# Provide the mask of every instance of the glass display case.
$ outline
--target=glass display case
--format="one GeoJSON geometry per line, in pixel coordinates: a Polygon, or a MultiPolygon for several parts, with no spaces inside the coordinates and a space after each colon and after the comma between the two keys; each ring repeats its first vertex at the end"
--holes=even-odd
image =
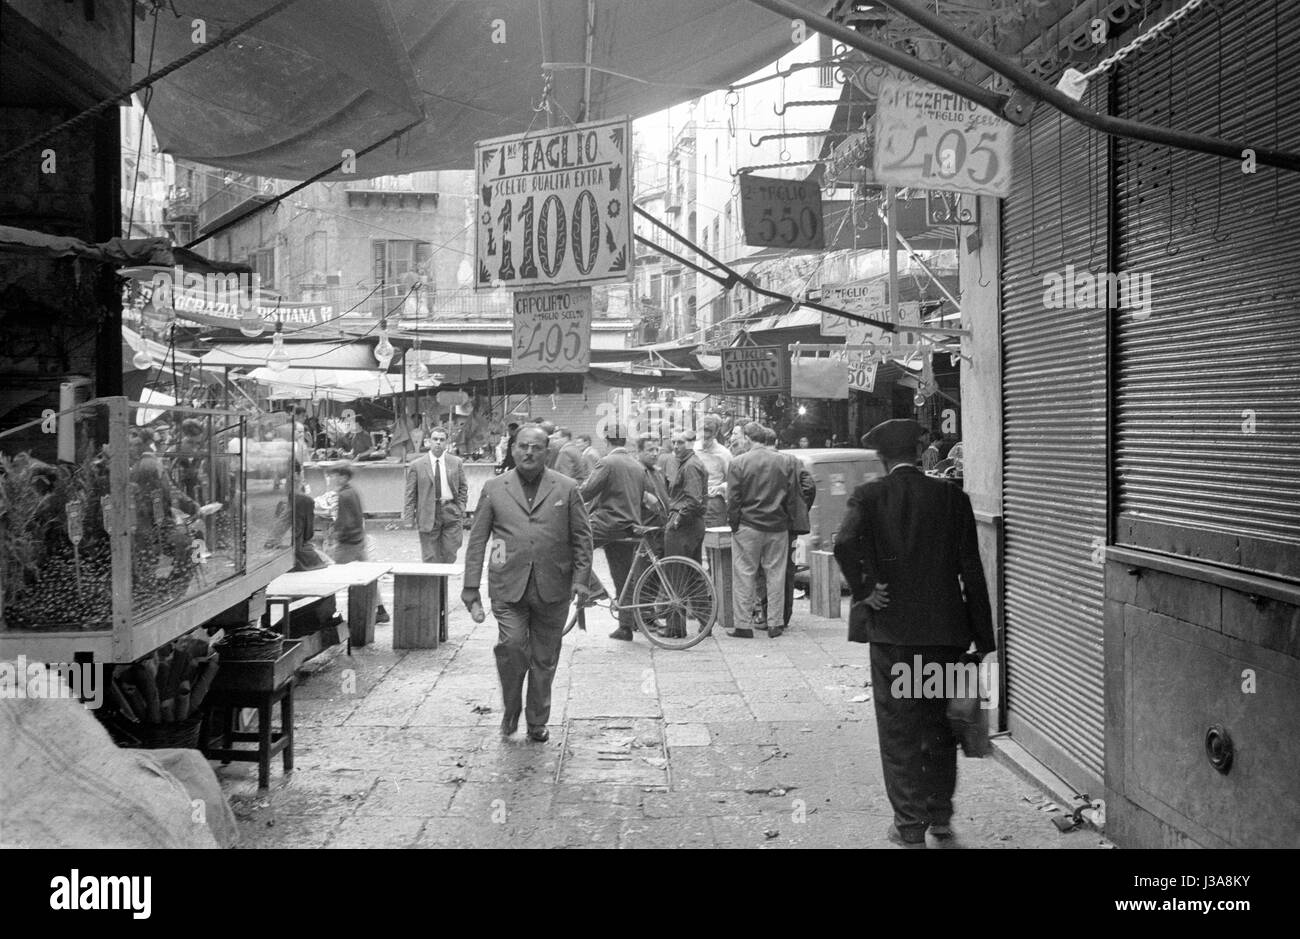
{"type": "Polygon", "coordinates": [[[79,652],[103,661],[130,662],[245,600],[292,565],[292,516],[301,455],[301,429],[288,418],[273,428],[242,412],[140,404],[123,398],[99,398],[0,433],[0,660],[25,654],[29,660],[69,661],[79,652]]]}

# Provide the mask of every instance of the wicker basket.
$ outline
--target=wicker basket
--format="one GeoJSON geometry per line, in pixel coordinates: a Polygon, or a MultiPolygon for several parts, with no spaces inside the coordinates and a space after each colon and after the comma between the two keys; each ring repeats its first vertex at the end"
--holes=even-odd
{"type": "Polygon", "coordinates": [[[220,660],[224,662],[274,660],[280,656],[284,642],[283,636],[272,639],[238,642],[232,641],[233,637],[226,637],[214,645],[220,660]]]}
{"type": "Polygon", "coordinates": [[[199,748],[203,715],[199,714],[178,722],[159,724],[143,724],[131,726],[130,733],[138,739],[137,748],[148,749],[179,748],[199,748]]]}

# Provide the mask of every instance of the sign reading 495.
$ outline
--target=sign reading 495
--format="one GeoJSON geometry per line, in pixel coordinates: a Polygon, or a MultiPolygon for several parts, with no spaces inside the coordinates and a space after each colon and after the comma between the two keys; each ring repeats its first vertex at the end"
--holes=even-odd
{"type": "Polygon", "coordinates": [[[551,290],[521,291],[513,293],[513,346],[511,362],[511,373],[586,373],[590,363],[590,340],[592,317],[591,289],[586,287],[551,290]]]}
{"type": "Polygon", "coordinates": [[[1013,125],[955,93],[922,82],[886,80],[881,83],[875,122],[876,145],[872,166],[878,184],[1005,197],[1010,193],[1013,125]]]}

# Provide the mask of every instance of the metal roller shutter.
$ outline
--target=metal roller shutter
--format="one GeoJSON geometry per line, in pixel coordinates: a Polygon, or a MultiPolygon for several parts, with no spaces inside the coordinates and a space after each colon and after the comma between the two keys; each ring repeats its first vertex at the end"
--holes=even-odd
{"type": "MultiPolygon", "coordinates": [[[[1121,140],[1117,147],[1119,269],[1152,275],[1150,318],[1138,320],[1126,308],[1117,319],[1116,419],[1117,542],[1300,580],[1300,289],[1300,175],[1264,167],[1246,175],[1237,162],[1121,140]]],[[[1116,104],[1122,116],[1287,150],[1300,151],[1300,21],[1290,3],[1273,2],[1227,3],[1222,17],[1209,6],[1195,12],[1172,43],[1159,43],[1123,64],[1116,77],[1116,104]]]]}
{"type": "MultiPolygon", "coordinates": [[[[1106,200],[1107,159],[1105,138],[1042,107],[1031,124],[1017,132],[1014,187],[1003,205],[1002,332],[1004,451],[1004,590],[1007,703],[1011,731],[1028,750],[1083,791],[1099,792],[1103,763],[1103,570],[1096,553],[1106,534],[1106,331],[1104,310],[1048,309],[1044,299],[1044,277],[1051,272],[1065,277],[1069,264],[1079,271],[1103,271],[1107,263],[1106,200]]],[[[1104,111],[1106,80],[1095,81],[1083,103],[1104,111]]]]}

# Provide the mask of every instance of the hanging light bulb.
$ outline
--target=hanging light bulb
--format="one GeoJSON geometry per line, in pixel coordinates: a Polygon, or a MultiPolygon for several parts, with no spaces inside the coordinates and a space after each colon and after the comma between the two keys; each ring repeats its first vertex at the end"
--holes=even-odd
{"type": "Polygon", "coordinates": [[[382,319],[379,328],[378,340],[374,348],[374,355],[381,370],[387,370],[395,354],[395,349],[389,338],[387,328],[386,319],[382,319]]]}
{"type": "Polygon", "coordinates": [[[153,366],[153,362],[152,358],[148,352],[147,346],[142,338],[136,349],[132,362],[135,368],[139,370],[148,370],[153,366]]]}
{"type": "Polygon", "coordinates": [[[291,356],[284,347],[283,336],[281,329],[281,323],[277,321],[272,343],[272,349],[268,356],[267,365],[271,370],[277,373],[282,373],[288,368],[291,362],[291,356]]]}
{"type": "Polygon", "coordinates": [[[255,308],[250,308],[242,313],[239,323],[239,330],[246,338],[257,338],[265,332],[265,322],[257,312],[255,308]]]}

